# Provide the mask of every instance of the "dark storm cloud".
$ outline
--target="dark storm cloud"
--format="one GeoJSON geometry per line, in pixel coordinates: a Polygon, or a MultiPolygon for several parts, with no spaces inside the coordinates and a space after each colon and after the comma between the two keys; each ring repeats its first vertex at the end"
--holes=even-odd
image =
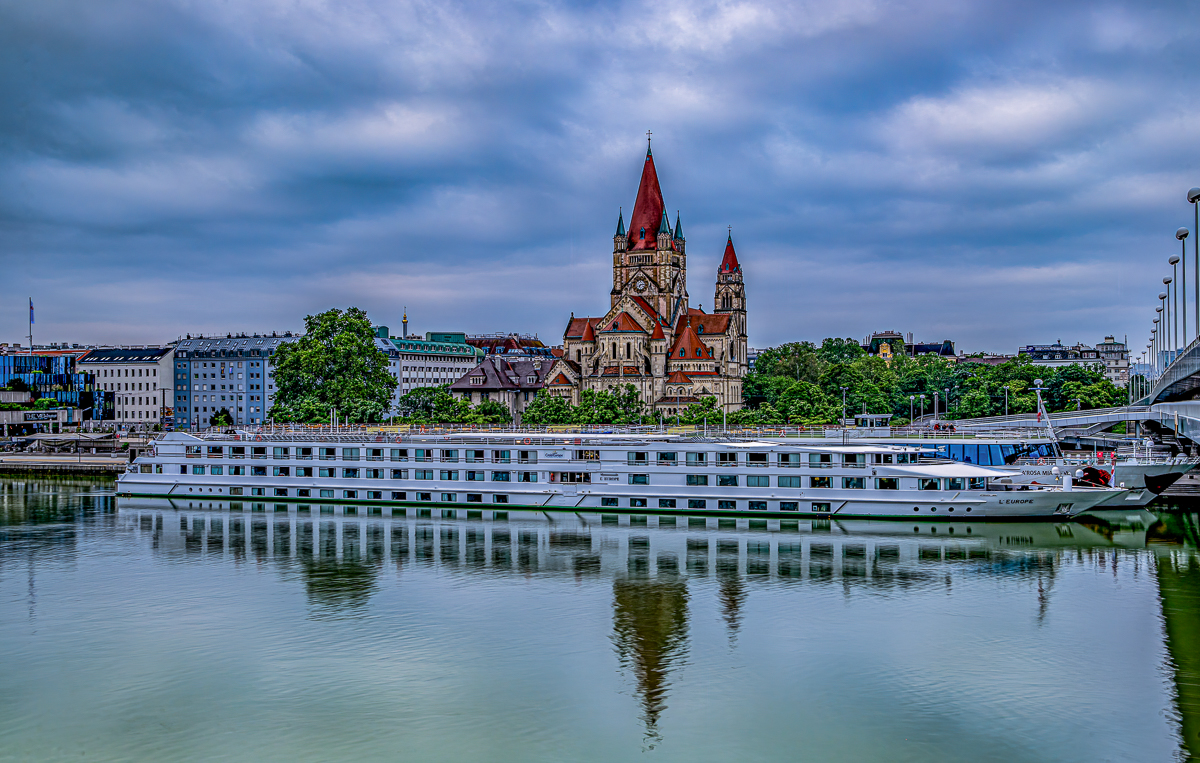
{"type": "Polygon", "coordinates": [[[646,129],[652,129],[667,205],[681,211],[689,242],[691,299],[712,309],[711,280],[730,224],[747,278],[752,345],[895,328],[929,339],[955,338],[963,348],[1012,351],[1019,342],[1092,341],[1114,332],[1141,344],[1177,226],[1190,223],[1183,192],[1200,182],[1196,152],[1195,16],[1187,5],[927,2],[900,4],[864,0],[840,3],[634,2],[612,4],[416,2],[104,3],[0,3],[0,250],[7,289],[0,322],[9,341],[24,333],[24,298],[35,296],[39,340],[160,341],[191,332],[299,328],[306,312],[359,303],[394,327],[405,304],[418,329],[533,330],[556,341],[568,314],[604,311],[616,207],[632,205],[646,129]]]}

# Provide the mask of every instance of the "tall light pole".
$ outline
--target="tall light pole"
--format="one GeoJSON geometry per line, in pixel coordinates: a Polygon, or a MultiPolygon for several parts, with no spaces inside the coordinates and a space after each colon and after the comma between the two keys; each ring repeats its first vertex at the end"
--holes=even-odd
{"type": "Polygon", "coordinates": [[[923,419],[924,411],[924,406],[926,398],[924,394],[919,395],[920,403],[920,410],[921,416],[923,419]]]}
{"type": "Polygon", "coordinates": [[[909,395],[910,407],[910,414],[909,421],[911,426],[913,422],[913,409],[915,397],[914,395],[909,395]]]}
{"type": "Polygon", "coordinates": [[[935,424],[938,422],[939,406],[938,401],[939,397],[939,393],[936,389],[932,394],[933,402],[933,420],[935,424]]]}
{"type": "Polygon", "coordinates": [[[843,396],[842,417],[842,426],[845,427],[846,425],[846,401],[847,387],[845,386],[840,387],[843,396]]]}
{"type": "Polygon", "coordinates": [[[1196,296],[1195,315],[1195,322],[1198,339],[1200,337],[1200,205],[1200,188],[1191,188],[1187,195],[1188,201],[1193,204],[1194,212],[1194,225],[1193,230],[1197,230],[1197,237],[1194,241],[1194,291],[1196,296]]]}
{"type": "Polygon", "coordinates": [[[1186,315],[1187,311],[1186,280],[1186,240],[1189,234],[1188,228],[1180,227],[1176,232],[1176,237],[1181,243],[1181,277],[1180,286],[1182,287],[1181,306],[1183,311],[1182,316],[1182,346],[1187,346],[1188,342],[1187,335],[1187,324],[1186,315]]]}
{"type": "Polygon", "coordinates": [[[949,410],[949,388],[944,388],[945,395],[944,398],[944,406],[946,415],[948,416],[949,410]]]}
{"type": "MultiPolygon", "coordinates": [[[[1167,296],[1164,303],[1165,307],[1164,315],[1165,319],[1163,324],[1165,345],[1168,352],[1173,349],[1173,334],[1172,330],[1171,285],[1173,279],[1169,276],[1163,278],[1163,282],[1166,287],[1166,292],[1167,296]]],[[[1163,366],[1169,365],[1169,361],[1163,366]]]]}
{"type": "Polygon", "coordinates": [[[1005,416],[1007,417],[1009,414],[1009,399],[1008,399],[1010,387],[1006,384],[1003,388],[1005,392],[1005,416]]]}
{"type": "MultiPolygon", "coordinates": [[[[1184,329],[1183,334],[1179,334],[1179,327],[1180,315],[1179,317],[1180,295],[1179,291],[1180,285],[1176,272],[1176,270],[1181,259],[1178,255],[1173,255],[1168,259],[1173,269],[1172,281],[1174,286],[1174,295],[1172,309],[1172,314],[1174,317],[1174,324],[1173,328],[1175,343],[1175,349],[1177,350],[1186,344],[1186,320],[1184,320],[1184,329]],[[1185,340],[1180,343],[1180,339],[1185,340]]],[[[1185,301],[1183,306],[1186,307],[1185,301]]]]}

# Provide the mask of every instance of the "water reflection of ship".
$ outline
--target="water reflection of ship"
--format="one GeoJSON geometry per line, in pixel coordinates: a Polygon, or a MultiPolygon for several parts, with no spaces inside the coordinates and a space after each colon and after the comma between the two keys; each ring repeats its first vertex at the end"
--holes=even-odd
{"type": "MultiPolygon", "coordinates": [[[[1200,538],[1195,517],[1166,516],[1163,521],[1142,511],[1110,512],[1086,523],[1039,523],[803,522],[745,525],[696,523],[689,517],[632,518],[620,523],[590,523],[575,515],[554,514],[554,523],[314,514],[293,511],[247,512],[179,510],[158,499],[119,499],[118,524],[150,540],[159,554],[215,554],[277,565],[283,572],[299,572],[314,608],[330,616],[364,610],[377,584],[378,571],[389,568],[428,567],[464,573],[537,575],[573,581],[586,577],[613,580],[613,642],[622,665],[632,673],[649,744],[656,744],[673,672],[687,657],[689,607],[688,579],[715,580],[722,619],[734,644],[751,587],[765,582],[884,589],[945,585],[952,568],[967,565],[973,573],[1037,580],[1043,614],[1062,551],[1103,559],[1122,549],[1145,548],[1147,540],[1179,544],[1200,538]]],[[[1191,749],[1200,749],[1200,661],[1193,646],[1200,641],[1200,559],[1170,557],[1160,563],[1160,584],[1170,652],[1174,661],[1184,737],[1191,749]]],[[[1177,554],[1177,545],[1161,553],[1177,554]]]]}
{"type": "Polygon", "coordinates": [[[657,726],[660,716],[665,709],[670,672],[686,660],[688,619],[688,586],[678,574],[670,572],[651,578],[643,573],[618,577],[613,584],[613,603],[614,617],[613,640],[620,664],[634,675],[648,742],[651,747],[660,739],[657,726]]]}

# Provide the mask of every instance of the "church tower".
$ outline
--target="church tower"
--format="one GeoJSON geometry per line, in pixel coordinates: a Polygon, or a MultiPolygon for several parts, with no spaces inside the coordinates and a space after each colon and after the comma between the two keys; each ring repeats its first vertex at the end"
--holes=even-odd
{"type": "Polygon", "coordinates": [[[678,219],[674,231],[667,216],[652,153],[648,147],[634,207],[627,231],[624,226],[623,213],[619,218],[617,232],[614,238],[613,269],[613,284],[609,303],[614,307],[624,295],[643,297],[663,316],[672,318],[687,305],[685,240],[678,219]]]}
{"type": "Polygon", "coordinates": [[[714,313],[731,316],[728,332],[730,346],[725,356],[728,362],[727,373],[743,376],[748,372],[746,313],[746,299],[742,271],[735,252],[730,232],[722,261],[717,272],[714,301],[714,313]]]}

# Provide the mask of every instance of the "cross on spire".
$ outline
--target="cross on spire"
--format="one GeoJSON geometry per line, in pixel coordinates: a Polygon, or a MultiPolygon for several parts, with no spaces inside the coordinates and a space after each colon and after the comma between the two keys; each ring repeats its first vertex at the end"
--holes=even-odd
{"type": "Polygon", "coordinates": [[[649,129],[646,134],[647,134],[648,142],[648,148],[650,143],[652,133],[649,129]]]}

